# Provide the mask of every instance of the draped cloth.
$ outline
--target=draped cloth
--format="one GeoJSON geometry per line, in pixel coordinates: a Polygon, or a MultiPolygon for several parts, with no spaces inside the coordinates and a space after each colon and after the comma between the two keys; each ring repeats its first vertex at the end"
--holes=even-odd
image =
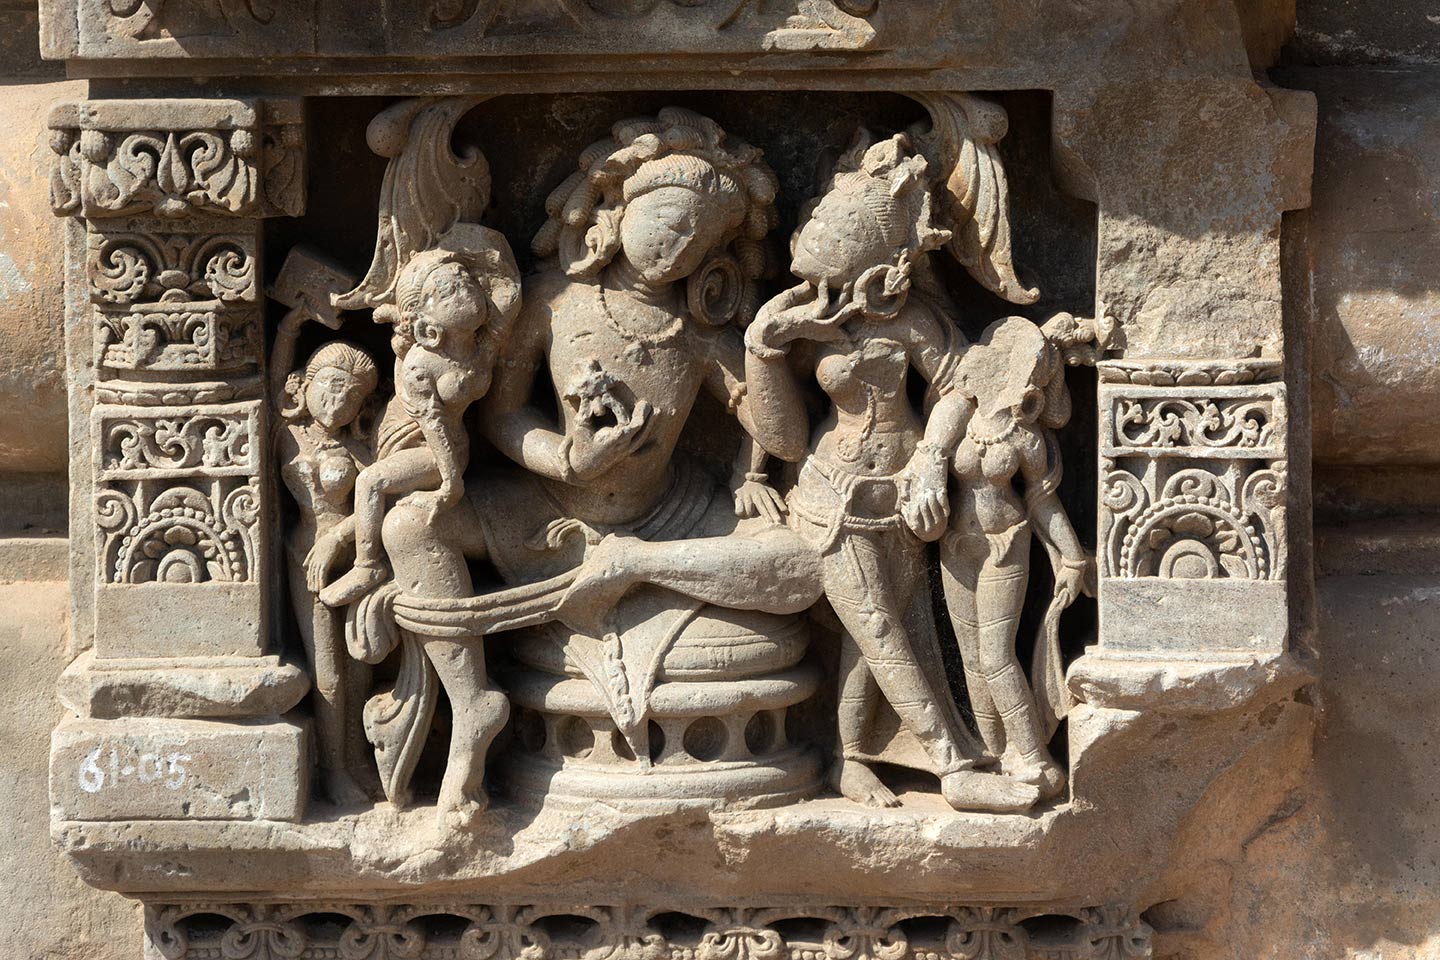
{"type": "MultiPolygon", "coordinates": [[[[551,622],[589,546],[607,533],[621,533],[649,540],[683,539],[697,534],[715,498],[715,485],[702,470],[680,460],[666,496],[646,515],[632,524],[595,527],[566,515],[538,478],[515,470],[471,476],[466,484],[485,495],[469,499],[485,535],[489,559],[508,586],[466,598],[424,597],[403,593],[395,582],[386,583],[346,609],[346,644],[351,656],[368,663],[379,663],[399,649],[399,670],[393,687],[371,698],[364,709],[365,732],[374,747],[386,799],[402,807],[411,799],[410,783],[432,723],[440,689],[439,679],[424,649],[427,640],[479,641],[488,635],[551,622]]],[[[651,630],[620,632],[597,638],[574,635],[566,655],[607,697],[613,712],[631,736],[642,737],[647,727],[647,700],[666,652],[699,605],[686,602],[672,612],[680,621],[657,635],[651,630]],[[627,682],[613,683],[617,671],[627,682]],[[659,642],[640,642],[652,636],[659,642]]]]}

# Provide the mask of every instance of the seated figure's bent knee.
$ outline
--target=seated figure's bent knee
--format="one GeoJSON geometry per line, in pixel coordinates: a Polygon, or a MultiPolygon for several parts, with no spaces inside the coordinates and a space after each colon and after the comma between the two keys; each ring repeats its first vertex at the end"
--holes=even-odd
{"type": "Polygon", "coordinates": [[[403,555],[408,551],[415,550],[434,538],[425,512],[402,501],[390,509],[385,515],[381,529],[381,540],[390,556],[403,555]]]}

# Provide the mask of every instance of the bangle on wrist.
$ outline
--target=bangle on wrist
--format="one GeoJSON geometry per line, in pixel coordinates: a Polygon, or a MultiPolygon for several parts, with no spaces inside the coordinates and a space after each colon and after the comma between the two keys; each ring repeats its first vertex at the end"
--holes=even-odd
{"type": "Polygon", "coordinates": [[[561,480],[566,483],[573,484],[577,481],[578,477],[571,461],[571,453],[573,446],[573,439],[567,436],[561,441],[557,452],[558,470],[561,480]]]}
{"type": "Polygon", "coordinates": [[[761,472],[748,471],[744,474],[744,478],[747,482],[764,483],[768,483],[769,477],[767,473],[761,472]]]}

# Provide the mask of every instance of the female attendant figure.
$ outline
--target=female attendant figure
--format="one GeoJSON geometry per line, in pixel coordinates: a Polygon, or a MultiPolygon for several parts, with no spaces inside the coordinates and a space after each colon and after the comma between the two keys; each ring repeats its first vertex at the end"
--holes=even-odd
{"type": "Polygon", "coordinates": [[[796,339],[816,342],[815,376],[832,403],[832,411],[815,429],[789,502],[790,526],[820,554],[821,587],[844,628],[841,655],[839,741],[831,776],[833,786],[845,796],[874,806],[898,803],[859,755],[873,683],[921,742],[939,773],[944,797],[961,809],[1020,810],[1032,805],[1037,795],[1032,786],[978,774],[922,665],[911,631],[912,603],[926,603],[923,542],[944,533],[944,513],[932,509],[901,513],[910,481],[908,468],[925,431],[906,390],[912,367],[943,395],[959,353],[958,332],[913,279],[928,269],[923,258],[951,237],[932,223],[926,159],[912,154],[909,139],[901,135],[871,146],[864,139],[853,148],[794,240],[792,271],[805,282],[768,303],[747,333],[752,369],[750,396],[754,402],[775,404],[772,420],[804,417],[802,408],[785,409],[763,385],[789,372],[782,354],[796,339]]]}
{"type": "MultiPolygon", "coordinates": [[[[1058,713],[1048,702],[1038,705],[1016,655],[1016,635],[1029,581],[1031,536],[1039,536],[1051,558],[1057,582],[1048,622],[1082,593],[1093,594],[1091,557],[1085,552],[1056,494],[1062,468],[1054,432],[1069,421],[1071,406],[1064,380],[1064,363],[1060,346],[1029,319],[1010,317],[992,324],[966,354],[959,370],[958,386],[933,409],[923,445],[929,469],[917,472],[914,499],[934,503],[934,491],[944,491],[946,462],[960,481],[947,535],[941,540],[942,580],[949,613],[959,645],[974,716],[988,751],[998,758],[1002,773],[1038,788],[1043,799],[1053,797],[1065,787],[1065,774],[1046,749],[1058,713]]],[[[1045,665],[1058,658],[1056,630],[1045,630],[1035,663],[1045,665]]]]}
{"type": "Polygon", "coordinates": [[[377,366],[364,351],[345,341],[331,341],[314,352],[303,372],[290,373],[303,314],[291,312],[279,326],[271,360],[272,395],[282,421],[274,438],[284,483],[299,507],[298,521],[290,528],[286,540],[289,589],[302,640],[313,671],[317,742],[324,790],[339,806],[368,799],[351,770],[363,751],[357,710],[370,686],[370,668],[348,659],[337,614],[317,598],[331,566],[353,535],[352,496],[357,477],[371,459],[371,439],[363,427],[362,412],[378,383],[377,366]]]}
{"type": "Polygon", "coordinates": [[[494,365],[520,305],[519,272],[502,235],[474,224],[452,228],[435,248],[417,253],[402,267],[395,285],[399,316],[394,342],[397,346],[397,397],[407,417],[417,426],[424,443],[395,450],[361,471],[356,483],[356,562],[349,572],[321,592],[321,600],[334,607],[347,605],[377,586],[387,576],[380,535],[387,497],[405,494],[432,519],[458,502],[463,494],[463,474],[469,458],[469,437],[462,420],[467,408],[489,390],[494,365]]]}

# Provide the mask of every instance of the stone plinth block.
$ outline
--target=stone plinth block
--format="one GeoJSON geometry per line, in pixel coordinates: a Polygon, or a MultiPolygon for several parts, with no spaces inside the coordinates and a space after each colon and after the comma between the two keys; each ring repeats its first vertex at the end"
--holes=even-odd
{"type": "Polygon", "coordinates": [[[66,721],[53,732],[50,774],[52,805],[58,819],[80,821],[144,820],[300,820],[308,790],[308,748],[305,728],[287,721],[232,724],[195,720],[130,719],[66,721]]]}
{"type": "Polygon", "coordinates": [[[97,651],[103,657],[126,658],[162,657],[180,652],[196,656],[262,656],[265,652],[265,635],[261,585],[253,583],[161,583],[101,585],[97,590],[97,651]]]}
{"type": "Polygon", "coordinates": [[[81,716],[102,719],[129,717],[165,717],[188,718],[247,717],[282,714],[295,706],[309,689],[308,676],[298,667],[273,656],[251,657],[101,659],[87,652],[67,667],[60,678],[60,698],[81,716]]]}
{"type": "Polygon", "coordinates": [[[1107,650],[1184,652],[1189,653],[1279,652],[1285,648],[1288,622],[1285,581],[1198,579],[1182,583],[1158,577],[1102,580],[1100,591],[1103,644],[1107,650]]]}

